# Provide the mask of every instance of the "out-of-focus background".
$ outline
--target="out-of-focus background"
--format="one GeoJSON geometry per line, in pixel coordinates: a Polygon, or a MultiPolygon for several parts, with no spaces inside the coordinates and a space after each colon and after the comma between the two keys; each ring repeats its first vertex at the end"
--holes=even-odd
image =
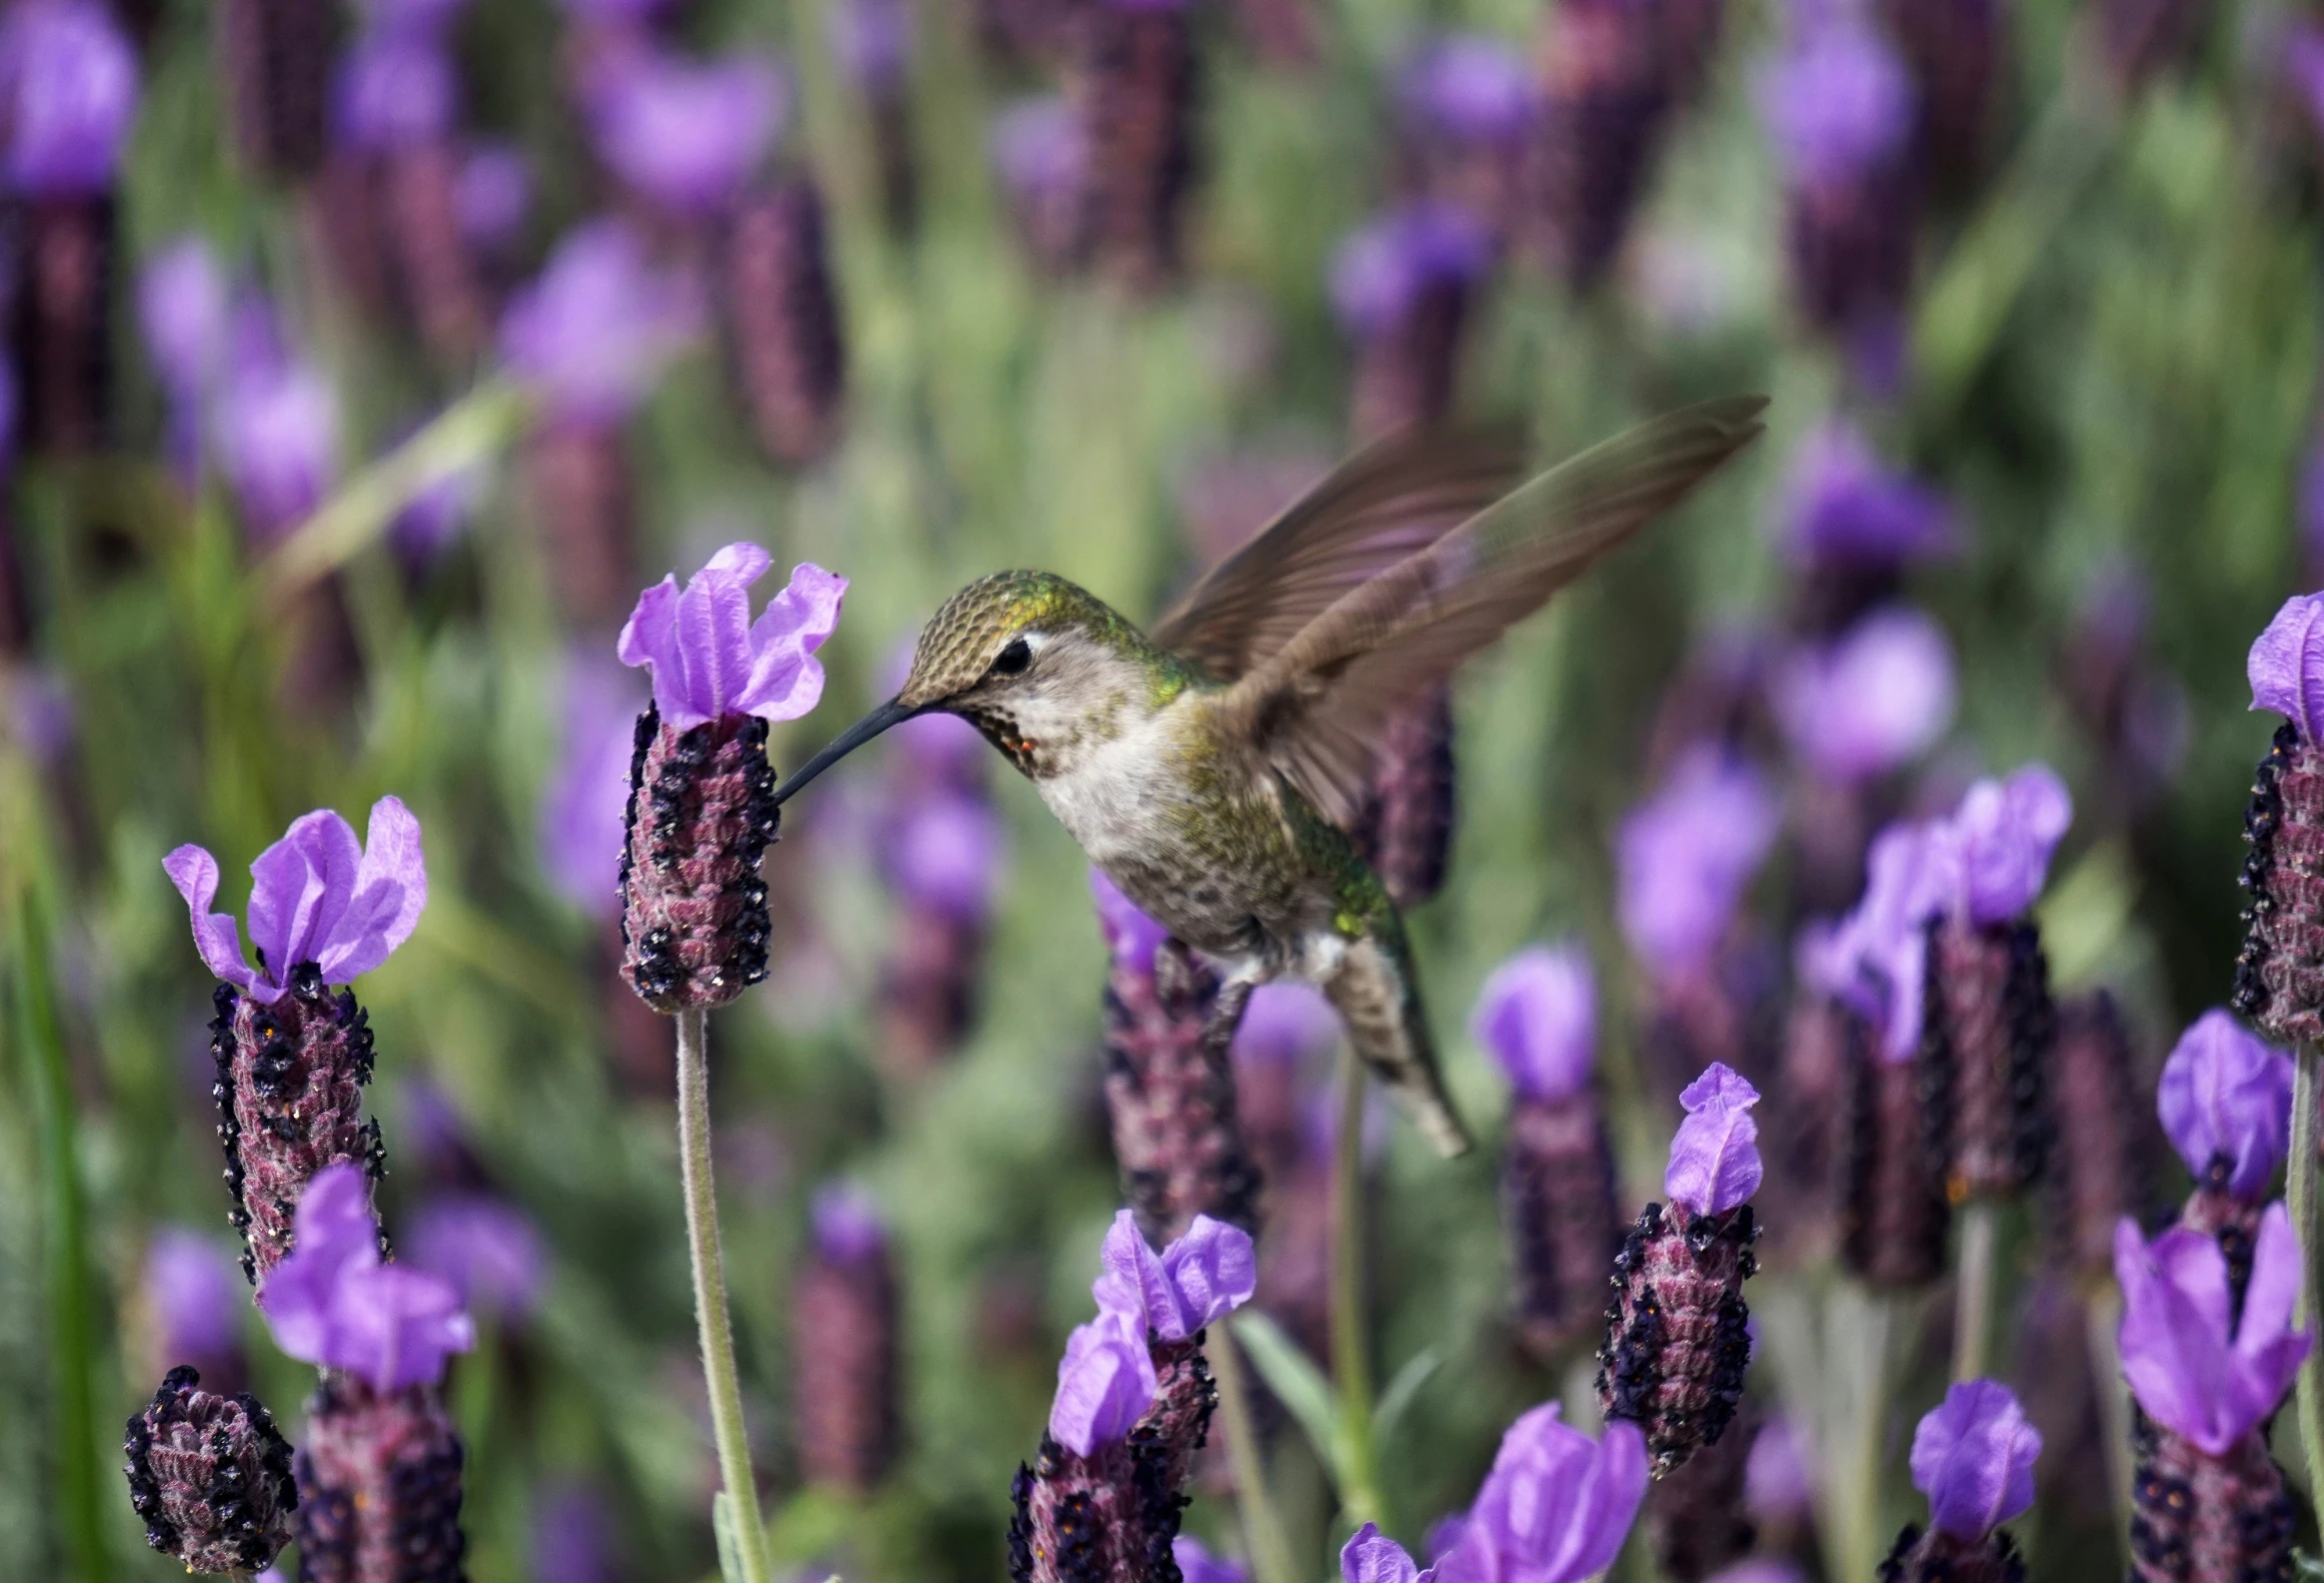
{"type": "MultiPolygon", "coordinates": [[[[851,578],[823,707],[772,745],[790,766],[892,687],[914,626],[959,582],[1008,565],[1053,568],[1142,619],[1366,437],[1439,417],[1517,423],[1544,464],[1654,412],[1738,390],[1769,393],[1768,435],[1697,499],[1471,668],[1454,689],[1459,807],[1447,881],[1412,924],[1452,1087],[1486,1146],[1448,1165],[1381,1112],[1374,1273],[1382,1369],[1439,1354],[1382,1453],[1405,1537],[1466,1500],[1509,1418],[1571,1382],[1515,1340],[1493,1162],[1507,1084],[1464,1030],[1481,979],[1521,944],[1578,938],[1592,959],[1626,1207],[1656,1193],[1674,1109],[1648,1039],[1661,994],[1650,893],[1625,905],[1616,831],[1707,741],[1736,752],[1781,802],[1783,830],[1729,925],[1762,1053],[1775,1047],[1793,931],[1855,899],[1865,841],[1886,817],[1947,809],[1974,776],[2047,761],[2078,802],[2041,913],[2059,991],[2114,990],[2145,1066],[2230,986],[2243,796],[2274,722],[2246,714],[2244,647],[2324,560],[2324,472],[2302,479],[2316,420],[2324,15],[2266,0],[14,0],[0,16],[8,472],[0,521],[0,885],[12,899],[0,1135],[0,1578],[160,1578],[112,1465],[119,1424],[178,1360],[250,1382],[294,1437],[312,1372],[279,1354],[245,1300],[219,1174],[205,972],[160,858],[183,840],[217,852],[237,911],[247,862],[297,814],[400,794],[424,823],[431,900],[414,939],[360,986],[377,1030],[386,1219],[404,1256],[461,1284],[483,1333],[452,1375],[477,1583],[700,1579],[712,1571],[709,1455],[677,1188],[668,1032],[612,976],[613,878],[631,722],[646,689],[612,654],[635,591],[741,538],[851,578]]],[[[718,1158],[750,1421],[785,1566],[926,1583],[1002,1576],[1010,1473],[1032,1450],[1119,1191],[1101,1093],[1102,944],[1078,851],[997,757],[931,724],[878,746],[786,810],[771,979],[714,1020],[718,1158]],[[874,1209],[894,1249],[901,1392],[893,1456],[860,1477],[819,1453],[795,1276],[844,1189],[874,1209]]],[[[2120,1575],[2090,1386],[2072,1326],[2040,1322],[2050,1233],[2040,1199],[2011,1212],[1997,1372],[2020,1379],[2052,1441],[2026,1543],[2038,1577],[2120,1575]]],[[[1261,1306],[1313,1336],[1330,1035],[1290,1010],[1238,1056],[1275,1125],[1261,1306]]],[[[1302,1558],[1336,1547],[1327,1487],[1294,1426],[1268,1411],[1277,1493],[1302,1558]]],[[[1763,1537],[1815,1571],[1811,1451],[1757,1458],[1763,1537]]],[[[1901,1449],[1944,1378],[1941,1300],[1898,1389],[1888,1529],[1915,1511],[1901,1449]]],[[[1188,1531],[1232,1545],[1216,1473],[1197,1485],[1188,1531]]],[[[1780,1370],[1754,1368],[1755,1421],[1785,1422],[1780,1370]]]]}

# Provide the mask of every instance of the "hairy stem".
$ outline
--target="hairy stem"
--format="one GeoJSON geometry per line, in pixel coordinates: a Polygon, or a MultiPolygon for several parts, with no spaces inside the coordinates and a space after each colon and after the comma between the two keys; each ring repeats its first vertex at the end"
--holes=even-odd
{"type": "Polygon", "coordinates": [[[1374,1404],[1365,1309],[1362,1140],[1367,1076],[1359,1058],[1350,1046],[1343,1055],[1341,1108],[1334,1143],[1335,1200],[1331,1231],[1332,1298],[1330,1320],[1331,1362],[1340,1423],[1343,1518],[1348,1525],[1382,1521],[1383,1504],[1378,1486],[1372,1430],[1374,1404]]]}
{"type": "Polygon", "coordinates": [[[1231,1460],[1239,1518],[1258,1583],[1298,1583],[1298,1573],[1268,1488],[1239,1347],[1226,1325],[1213,1326],[1207,1355],[1218,1393],[1220,1414],[1231,1460]]]}
{"type": "Polygon", "coordinates": [[[712,1156],[707,1055],[707,1011],[691,1007],[677,1014],[678,1108],[682,1171],[696,1312],[722,1484],[735,1517],[741,1579],[729,1583],[769,1583],[764,1536],[746,1434],[716,1207],[712,1156]]]}
{"type": "MultiPolygon", "coordinates": [[[[2297,1051],[2287,1187],[2288,1209],[2296,1231],[2301,1255],[2301,1286],[2295,1320],[2304,1323],[2318,1311],[2319,1256],[2317,1219],[2318,1109],[2321,1052],[2313,1042],[2303,1041],[2297,1051]]],[[[2311,1345],[2297,1375],[2297,1426],[2312,1493],[2324,1489],[2324,1379],[2320,1379],[2318,1349],[2311,1345]]]]}
{"type": "Polygon", "coordinates": [[[1971,1199],[1963,1210],[1956,1276],[1956,1307],[1952,1380],[1957,1383],[1983,1377],[1989,1369],[1995,1264],[1998,1238],[1999,1206],[1992,1199],[1981,1197],[1971,1199]]]}

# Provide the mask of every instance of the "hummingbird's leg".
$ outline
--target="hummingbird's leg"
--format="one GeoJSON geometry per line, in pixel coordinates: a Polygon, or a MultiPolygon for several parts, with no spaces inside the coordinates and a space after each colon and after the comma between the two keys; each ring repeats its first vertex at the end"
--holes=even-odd
{"type": "Polygon", "coordinates": [[[1220,982],[1203,1034],[1205,1045],[1213,1056],[1223,1060],[1246,1009],[1252,992],[1259,979],[1255,974],[1237,972],[1220,982]]]}

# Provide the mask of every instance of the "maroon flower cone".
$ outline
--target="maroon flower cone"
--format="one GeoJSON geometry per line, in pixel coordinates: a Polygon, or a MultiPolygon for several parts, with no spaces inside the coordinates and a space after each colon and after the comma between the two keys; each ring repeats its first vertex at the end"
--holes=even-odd
{"type": "Polygon", "coordinates": [[[842,1260],[817,1251],[801,1272],[795,1294],[795,1397],[802,1473],[810,1483],[861,1495],[876,1487],[894,1461],[898,1438],[898,1299],[892,1260],[884,1245],[842,1260]]]}
{"type": "Polygon", "coordinates": [[[465,1540],[459,1524],[464,1450],[435,1388],[418,1385],[384,1395],[352,1375],[327,1373],[309,1405],[308,1439],[296,1455],[301,1583],[464,1583],[465,1540]]]}
{"type": "Polygon", "coordinates": [[[2301,741],[2295,727],[2286,721],[2257,770],[2244,827],[2249,850],[2240,880],[2248,895],[2245,943],[2236,965],[2233,1004],[2271,1038],[2286,1045],[2324,1038],[2324,752],[2301,741]]]}
{"type": "Polygon", "coordinates": [[[772,798],[776,779],[764,753],[768,724],[755,716],[729,716],[682,733],[665,725],[651,706],[638,722],[619,881],[623,905],[624,976],[645,1002],[664,1013],[723,1004],[766,976],[770,925],[767,888],[759,873],[760,859],[777,834],[780,813],[772,798]]]}
{"type": "Polygon", "coordinates": [[[1756,1269],[1757,1222],[1748,1201],[1720,1215],[1697,1215],[1683,1204],[1647,1204],[1614,1258],[1613,1298],[1607,1307],[1596,1385],[1605,1417],[1634,1420],[1644,1434],[1656,1478],[1667,1475],[1723,1436],[1735,1414],[1751,1349],[1741,1285],[1756,1269]]]}
{"type": "Polygon", "coordinates": [[[2015,1312],[2015,1343],[2011,1382],[2026,1415],[2043,1437],[2044,1452],[2035,1465],[2038,1503],[2078,1527],[2111,1528],[2111,1499],[2104,1480],[2089,1477],[2090,1470],[2105,1466],[2110,1431],[2100,1405],[2103,1393],[2115,1387],[2099,1377],[2090,1353],[2090,1313],[2081,1272],[2047,1270],[2030,1281],[2015,1312]]]}
{"type": "Polygon", "coordinates": [[[530,506],[553,594],[566,619],[577,625],[594,627],[619,622],[636,596],[636,525],[631,469],[618,432],[584,423],[552,423],[541,428],[526,442],[522,463],[530,506]]]}
{"type": "Polygon", "coordinates": [[[1237,30],[1259,62],[1278,69],[1304,67],[1314,62],[1317,54],[1317,22],[1309,0],[1236,0],[1234,11],[1237,30]]]}
{"type": "Polygon", "coordinates": [[[1746,1479],[1754,1426],[1741,1420],[1670,1475],[1650,1486],[1642,1509],[1646,1535],[1661,1576],[1671,1583],[1698,1583],[1750,1554],[1756,1535],[1745,1505],[1746,1479]]]}
{"type": "Polygon", "coordinates": [[[978,971],[983,959],[985,930],[980,920],[957,917],[935,907],[907,902],[900,906],[879,982],[880,1057],[899,1078],[917,1078],[935,1067],[956,1048],[974,1017],[978,971]]]}
{"type": "MultiPolygon", "coordinates": [[[[1370,441],[1440,420],[1451,408],[1456,387],[1459,345],[1470,293],[1461,282],[1437,281],[1422,289],[1396,325],[1360,343],[1353,378],[1349,428],[1358,441],[1370,441]]],[[[1411,713],[1425,713],[1425,704],[1411,713]]]]}
{"type": "Polygon", "coordinates": [[[2281,1470],[2270,1457],[2263,1430],[2253,1430],[2221,1457],[2212,1457],[2134,1408],[2133,1441],[2136,1460],[2131,1531],[2132,1575],[2142,1583],[2239,1583],[2292,1578],[2295,1510],[2281,1470]]]}
{"type": "Polygon", "coordinates": [[[1605,1124],[1594,1093],[1586,1088],[1568,1099],[1552,1101],[1519,1098],[1512,1111],[1505,1147],[1501,1189],[1503,1216],[1511,1243],[1513,1301],[1520,1337],[1534,1355],[1548,1361],[1601,1327],[1605,1315],[1606,1269],[1621,1247],[1623,1233],[1615,1196],[1615,1165],[1605,1124]]]}
{"type": "Polygon", "coordinates": [[[1927,1285],[1943,1275],[1950,1214],[1939,1147],[1927,1128],[1928,1112],[1918,1063],[1885,1061],[1865,1048],[1856,1055],[1850,1071],[1839,1173],[1840,1252],[1848,1271],[1878,1287],[1907,1288],[1927,1285]]]}
{"type": "Polygon", "coordinates": [[[222,0],[217,12],[227,105],[238,154],[254,171],[280,178],[307,176],[320,168],[327,145],[327,113],[332,68],[338,33],[337,8],[327,0],[222,0]]]}
{"type": "Polygon", "coordinates": [[[803,467],[826,456],[840,437],[845,389],[845,355],[837,296],[828,258],[827,230],[821,196],[811,181],[799,177],[745,197],[731,223],[722,261],[723,302],[735,372],[760,442],[770,457],[790,467],[803,467]]]}
{"type": "Polygon", "coordinates": [[[1927,1010],[1920,1057],[1934,1125],[1945,1144],[1947,1190],[1953,1200],[2013,1194],[2039,1176],[2053,1129],[2047,1089],[2055,1020],[2038,933],[2029,920],[1983,927],[1949,919],[1931,926],[1927,1010]]]}
{"type": "Polygon", "coordinates": [[[1888,31],[1911,68],[1919,94],[1917,138],[1922,161],[1939,187],[1956,191],[1981,168],[1987,152],[1993,107],[2005,43],[2001,0],[1882,0],[1880,11],[1888,31]]]}
{"type": "Polygon", "coordinates": [[[1911,281],[1917,193],[1908,169],[1893,164],[1848,181],[1805,185],[1793,192],[1786,226],[1792,280],[1802,314],[1813,324],[1828,331],[1849,332],[1883,323],[1903,300],[1911,281]]]}
{"type": "Polygon", "coordinates": [[[2142,1097],[2129,1040],[2112,996],[2101,991],[2059,1004],[2053,1066],[2058,1124],[2053,1138],[2050,1175],[2056,1242],[2070,1268],[2097,1277],[2111,1270],[2114,1227],[2124,1214],[2145,1221],[2153,1204],[2152,1162],[2163,1145],[2149,1104],[2142,1097]]]}
{"type": "Polygon", "coordinates": [[[1045,1432],[1035,1464],[1021,1465],[1011,1488],[1015,1510],[1009,1532],[1011,1583],[1159,1583],[1177,1575],[1171,1549],[1187,1499],[1182,1490],[1196,1453],[1204,1446],[1216,1395],[1197,1334],[1183,1342],[1152,1342],[1159,1387],[1152,1406],[1124,1440],[1108,1443],[1084,1459],[1045,1432]]]}
{"type": "Polygon", "coordinates": [[[1110,972],[1106,996],[1107,1060],[1105,1088],[1124,1191],[1148,1239],[1164,1243],[1182,1234],[1197,1213],[1251,1230],[1256,1228],[1259,1173],[1238,1123],[1234,1075],[1226,1044],[1205,1037],[1217,990],[1217,977],[1178,942],[1168,939],[1157,948],[1151,973],[1119,958],[1110,972]]]}
{"type": "Polygon", "coordinates": [[[1180,7],[1138,8],[1097,0],[1078,17],[1071,96],[1087,130],[1089,156],[1081,232],[1101,273],[1136,291],[1156,292],[1175,282],[1180,270],[1182,210],[1192,173],[1191,134],[1196,66],[1188,17],[1180,7]]]}
{"type": "Polygon", "coordinates": [[[22,384],[22,432],[32,449],[51,454],[81,454],[105,444],[111,376],[111,284],[114,249],[114,207],[110,196],[41,198],[24,202],[10,219],[20,232],[22,278],[17,284],[13,338],[22,384]]]}
{"type": "Polygon", "coordinates": [[[1544,99],[1531,160],[1530,192],[1541,251],[1572,289],[1593,286],[1617,253],[1669,106],[1670,75],[1656,8],[1610,0],[1563,0],[1541,72],[1544,99]]]}
{"type": "Polygon", "coordinates": [[[1650,986],[1643,1012],[1645,1031],[1640,1043],[1641,1063],[1656,1101],[1671,1109],[1678,1108],[1678,1094],[1715,1060],[1758,1080],[1773,1064],[1772,1050],[1775,1040],[1769,996],[1773,976],[1770,962],[1756,942],[1742,941],[1719,951],[1704,972],[1650,986]]]}
{"type": "Polygon", "coordinates": [[[1878,1583],[2024,1583],[2027,1571],[2011,1537],[2000,1530],[1979,1541],[1964,1540],[1932,1528],[1924,1533],[1915,1525],[1906,1525],[1877,1571],[1878,1583]]]}
{"type": "Polygon", "coordinates": [[[1868,1059],[1869,1033],[1862,1021],[1842,1006],[1820,995],[1797,998],[1785,1022],[1773,1103],[1763,1126],[1773,1146],[1764,1151],[1768,1173],[1759,1195],[1771,1202],[1771,1256],[1787,1268],[1826,1257],[1836,1234],[1835,1214],[1852,1077],[1860,1063],[1868,1059]]]}
{"type": "Polygon", "coordinates": [[[350,988],[330,993],[312,962],[292,967],[289,988],[271,1005],[262,1004],[221,983],[213,993],[218,1016],[210,1023],[226,1181],[234,1203],[228,1217],[244,1238],[243,1271],[256,1285],[292,1247],[294,1210],[309,1181],[329,1164],[362,1163],[375,1179],[384,1173],[385,1153],[378,1122],[362,1120],[362,1092],[373,1072],[373,1034],[350,988]]]}
{"type": "Polygon", "coordinates": [[[383,164],[380,191],[403,308],[427,347],[440,360],[453,365],[473,358],[484,343],[488,313],[482,281],[461,229],[457,205],[462,155],[450,141],[437,141],[394,153],[383,164]]]}
{"type": "Polygon", "coordinates": [[[1446,871],[1456,809],[1452,710],[1449,689],[1440,687],[1389,719],[1377,740],[1369,797],[1352,832],[1358,846],[1400,907],[1410,907],[1435,895],[1446,871]]]}
{"type": "Polygon", "coordinates": [[[375,159],[338,149],[325,158],[311,186],[309,218],[329,270],[330,281],[340,294],[366,317],[384,321],[390,317],[395,296],[390,277],[393,241],[383,221],[380,167],[375,159]]]}
{"type": "Polygon", "coordinates": [[[268,1566],[291,1537],[292,1514],[300,1504],[292,1473],[292,1453],[264,1406],[248,1394],[220,1395],[200,1390],[197,1370],[182,1366],[170,1370],[148,1407],[127,1420],[124,1448],[132,1507],[145,1523],[148,1546],[181,1561],[191,1573],[254,1572],[268,1566]]]}

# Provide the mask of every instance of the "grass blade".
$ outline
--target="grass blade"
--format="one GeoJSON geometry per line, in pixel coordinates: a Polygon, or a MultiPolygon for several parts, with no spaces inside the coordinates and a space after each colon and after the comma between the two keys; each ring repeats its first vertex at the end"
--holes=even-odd
{"type": "Polygon", "coordinates": [[[1233,1339],[1240,1343],[1264,1382],[1302,1428],[1336,1485],[1344,1478],[1344,1458],[1335,1393],[1313,1361],[1265,1314],[1245,1309],[1230,1321],[1233,1339]]]}

